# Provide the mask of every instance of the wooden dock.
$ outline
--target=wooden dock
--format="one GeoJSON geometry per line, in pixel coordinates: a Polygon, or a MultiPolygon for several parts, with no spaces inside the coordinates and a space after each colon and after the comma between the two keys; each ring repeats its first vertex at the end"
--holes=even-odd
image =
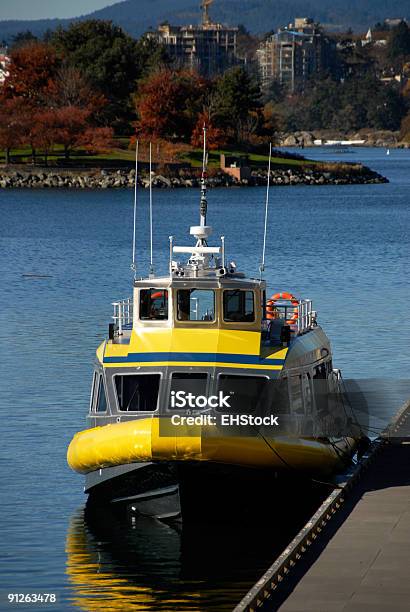
{"type": "Polygon", "coordinates": [[[236,608],[237,612],[256,610],[290,612],[323,612],[344,611],[349,612],[410,611],[410,404],[407,404],[398,415],[379,444],[374,445],[362,469],[351,476],[355,482],[344,491],[333,493],[296,538],[236,608]]]}

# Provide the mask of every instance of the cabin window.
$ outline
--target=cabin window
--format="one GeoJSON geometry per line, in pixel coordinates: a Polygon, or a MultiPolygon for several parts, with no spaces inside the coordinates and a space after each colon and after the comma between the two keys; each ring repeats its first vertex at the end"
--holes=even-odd
{"type": "Polygon", "coordinates": [[[163,289],[154,289],[140,289],[140,299],[139,312],[140,320],[164,320],[168,319],[168,291],[163,289]]]}
{"type": "Polygon", "coordinates": [[[254,291],[238,290],[225,290],[223,296],[224,320],[228,322],[253,322],[255,319],[254,304],[254,291]]]}
{"type": "Polygon", "coordinates": [[[318,380],[316,379],[321,379],[326,380],[327,376],[326,365],[325,363],[321,363],[323,364],[317,366],[314,368],[314,372],[313,379],[318,380]]]}
{"type": "Polygon", "coordinates": [[[302,379],[301,375],[299,375],[290,377],[290,388],[291,402],[292,412],[298,414],[304,414],[303,398],[302,391],[302,379]]]}
{"type": "Polygon", "coordinates": [[[308,372],[303,378],[303,391],[304,399],[305,411],[307,415],[311,415],[313,411],[313,403],[312,382],[311,377],[308,372]]]}
{"type": "Polygon", "coordinates": [[[103,376],[101,375],[99,379],[98,395],[96,407],[96,412],[100,413],[102,412],[106,412],[107,410],[107,402],[104,385],[103,380],[103,376]]]}
{"type": "Polygon", "coordinates": [[[139,375],[115,375],[114,379],[119,411],[136,412],[154,412],[157,407],[160,378],[160,374],[143,374],[139,375]]]}
{"type": "Polygon", "coordinates": [[[215,317],[215,292],[212,290],[186,289],[180,289],[177,293],[177,317],[179,321],[214,321],[215,317]]]}
{"type": "Polygon", "coordinates": [[[317,412],[320,418],[324,416],[324,415],[328,413],[328,395],[329,393],[327,376],[326,365],[327,364],[323,363],[322,364],[314,368],[314,373],[312,382],[313,384],[313,392],[315,400],[317,412]]]}
{"type": "MultiPolygon", "coordinates": [[[[200,396],[206,396],[207,392],[208,374],[204,373],[192,372],[188,373],[184,372],[174,372],[171,376],[171,385],[169,403],[169,409],[172,410],[179,410],[177,409],[188,410],[205,408],[208,406],[202,406],[196,405],[190,406],[188,402],[189,401],[188,394],[192,394],[196,398],[200,396]]],[[[193,403],[195,399],[191,399],[191,403],[193,403]]]]}
{"type": "Polygon", "coordinates": [[[98,375],[95,371],[93,374],[92,387],[91,386],[90,406],[90,412],[94,411],[93,410],[94,403],[96,392],[96,385],[98,377],[98,375]]]}
{"type": "Polygon", "coordinates": [[[260,376],[245,376],[230,374],[220,374],[218,378],[218,392],[222,392],[224,396],[230,397],[227,401],[230,405],[230,409],[225,407],[218,409],[222,412],[232,412],[240,414],[253,414],[255,411],[267,397],[269,378],[260,376]]]}
{"type": "Polygon", "coordinates": [[[277,379],[273,382],[275,393],[274,398],[273,407],[275,414],[289,414],[290,412],[289,390],[288,383],[288,379],[285,377],[277,379]]]}

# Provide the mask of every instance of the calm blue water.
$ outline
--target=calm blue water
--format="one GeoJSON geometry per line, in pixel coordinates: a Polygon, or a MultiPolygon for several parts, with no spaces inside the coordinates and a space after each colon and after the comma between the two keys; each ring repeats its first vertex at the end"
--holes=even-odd
{"type": "MultiPolygon", "coordinates": [[[[4,602],[6,592],[57,592],[60,602],[48,609],[67,609],[78,604],[83,609],[201,610],[208,606],[220,609],[238,599],[269,560],[272,548],[255,550],[256,532],[208,537],[214,555],[225,562],[207,565],[192,553],[192,540],[174,530],[152,522],[124,535],[94,532],[82,524],[82,479],[67,468],[64,452],[73,434],[83,426],[88,401],[94,350],[106,333],[113,301],[130,295],[132,195],[130,191],[57,191],[0,191],[0,330],[2,441],[0,448],[2,549],[0,563],[1,610],[15,609],[4,602]],[[124,544],[115,546],[117,535],[124,544]],[[45,275],[42,279],[23,275],[45,275]]],[[[342,368],[346,378],[379,378],[392,390],[397,406],[406,395],[405,382],[409,377],[410,151],[356,149],[350,154],[332,156],[345,160],[363,161],[391,179],[390,184],[362,186],[274,187],[271,194],[266,273],[271,291],[286,290],[313,299],[321,321],[333,343],[335,366],[342,368]]],[[[257,273],[262,241],[264,189],[213,190],[209,196],[209,222],[215,227],[215,239],[225,234],[228,255],[249,273],[257,273]]],[[[154,234],[156,271],[166,271],[169,234],[181,245],[188,240],[188,226],[197,222],[198,193],[189,190],[155,192],[154,234]]],[[[141,275],[148,269],[147,193],[141,195],[138,216],[138,258],[141,275]]],[[[331,160],[331,150],[305,151],[305,155],[331,160]]]]}

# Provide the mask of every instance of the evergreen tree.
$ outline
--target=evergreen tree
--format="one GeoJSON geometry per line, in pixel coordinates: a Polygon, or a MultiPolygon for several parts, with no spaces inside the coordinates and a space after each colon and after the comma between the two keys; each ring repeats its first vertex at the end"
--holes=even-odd
{"type": "Polygon", "coordinates": [[[405,56],[410,54],[410,30],[406,22],[402,21],[399,25],[392,29],[389,40],[388,47],[388,51],[389,57],[393,60],[401,56],[405,56]]]}

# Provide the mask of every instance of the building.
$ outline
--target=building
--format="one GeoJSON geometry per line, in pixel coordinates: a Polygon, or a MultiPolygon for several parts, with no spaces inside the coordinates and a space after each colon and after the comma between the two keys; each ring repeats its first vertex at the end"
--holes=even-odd
{"type": "Polygon", "coordinates": [[[279,29],[278,32],[269,37],[257,50],[257,59],[262,86],[266,87],[275,80],[292,92],[303,85],[313,74],[328,70],[333,71],[336,66],[335,42],[325,36],[320,26],[311,19],[307,18],[297,18],[294,23],[284,28],[279,29]]]}
{"type": "Polygon", "coordinates": [[[403,17],[401,18],[387,18],[384,20],[384,24],[389,28],[393,28],[398,26],[401,22],[407,23],[407,19],[403,17]]]}
{"type": "Polygon", "coordinates": [[[373,31],[369,28],[364,38],[361,39],[362,46],[371,45],[381,47],[387,46],[388,40],[388,32],[384,31],[373,31]]]}
{"type": "Polygon", "coordinates": [[[9,65],[11,60],[9,56],[7,54],[7,49],[5,48],[0,48],[0,85],[1,87],[4,83],[5,79],[8,75],[8,71],[7,69],[9,65]]]}
{"type": "Polygon", "coordinates": [[[157,40],[165,45],[168,52],[178,67],[186,67],[190,69],[195,69],[204,76],[211,76],[222,73],[227,69],[243,62],[237,56],[237,43],[238,27],[227,27],[211,21],[208,10],[213,0],[204,0],[202,6],[203,10],[202,23],[199,25],[173,26],[167,23],[161,24],[156,33],[150,33],[149,36],[154,36],[157,40]]]}
{"type": "Polygon", "coordinates": [[[220,167],[223,172],[233,177],[239,181],[251,178],[251,170],[249,162],[249,155],[233,156],[227,156],[224,154],[220,154],[220,167]]]}

